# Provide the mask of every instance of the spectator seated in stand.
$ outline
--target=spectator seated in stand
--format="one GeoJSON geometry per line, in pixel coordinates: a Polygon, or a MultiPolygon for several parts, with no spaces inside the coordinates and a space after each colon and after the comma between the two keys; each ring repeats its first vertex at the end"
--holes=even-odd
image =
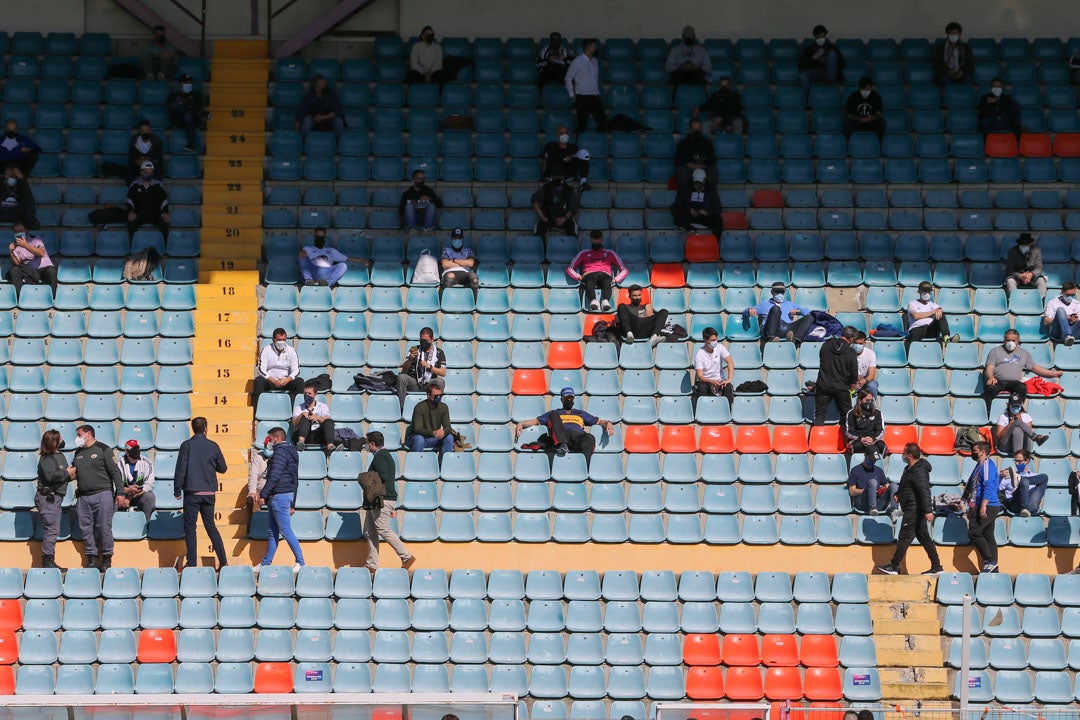
{"type": "Polygon", "coordinates": [[[702,111],[706,112],[711,119],[711,131],[713,135],[720,134],[743,134],[746,123],[742,105],[741,94],[733,88],[729,77],[724,76],[719,79],[719,88],[710,95],[704,105],[695,109],[693,116],[697,116],[702,111]]]}
{"type": "Polygon", "coordinates": [[[12,164],[7,167],[3,174],[3,183],[0,187],[0,223],[17,223],[23,225],[32,230],[36,230],[40,226],[37,219],[35,198],[28,182],[16,165],[12,164]]]}
{"type": "Polygon", "coordinates": [[[415,170],[412,176],[413,183],[402,193],[399,205],[399,214],[404,224],[404,228],[408,230],[410,234],[417,232],[421,224],[424,232],[433,232],[436,225],[436,217],[437,209],[442,207],[442,201],[434,190],[425,184],[425,173],[421,170],[415,170]]]}
{"type": "Polygon", "coordinates": [[[1033,443],[1040,446],[1049,439],[1048,435],[1036,433],[1032,426],[1033,420],[1024,408],[1025,397],[1015,392],[1010,395],[1008,402],[1001,415],[997,418],[994,429],[994,439],[997,452],[1003,455],[1011,455],[1021,451],[1030,452],[1033,443]]]}
{"type": "Polygon", "coordinates": [[[333,132],[339,142],[345,129],[344,111],[336,91],[322,74],[315,74],[312,79],[310,89],[303,97],[295,115],[294,129],[306,137],[312,130],[318,131],[333,132]]]}
{"type": "Polygon", "coordinates": [[[1071,281],[1065,281],[1062,285],[1060,296],[1049,299],[1044,312],[1042,322],[1046,327],[1051,340],[1069,346],[1073,345],[1077,334],[1080,334],[1080,304],[1077,300],[1077,285],[1071,281]]]}
{"type": "Polygon", "coordinates": [[[272,342],[267,344],[261,351],[252,393],[252,405],[258,408],[258,399],[261,393],[281,391],[290,393],[290,403],[303,391],[304,381],[299,375],[299,359],[296,350],[289,344],[285,328],[275,328],[272,334],[272,342]]]}
{"type": "Polygon", "coordinates": [[[454,450],[454,436],[448,407],[442,403],[443,390],[433,383],[427,386],[427,399],[418,403],[413,410],[412,419],[407,429],[406,446],[410,452],[418,452],[435,449],[441,461],[444,454],[454,450]]]}
{"type": "Polygon", "coordinates": [[[962,39],[962,28],[960,23],[954,21],[948,23],[945,29],[946,38],[936,44],[933,53],[933,61],[935,77],[940,85],[971,84],[974,78],[974,56],[969,46],[962,39]]]}
{"type": "Polygon", "coordinates": [[[167,191],[161,181],[155,178],[155,166],[150,160],[144,160],[140,167],[141,176],[130,184],[127,195],[127,226],[130,238],[141,225],[153,225],[162,233],[163,239],[167,241],[169,233],[170,209],[167,191]]]}
{"type": "Polygon", "coordinates": [[[546,240],[547,233],[552,232],[562,235],[577,236],[576,216],[579,208],[578,192],[566,182],[558,170],[554,170],[551,179],[543,185],[531,198],[532,205],[537,216],[535,233],[546,240]]]}
{"type": "Polygon", "coordinates": [[[1037,474],[1033,473],[1032,453],[1027,450],[1019,450],[1013,454],[1015,467],[1000,471],[1000,490],[1004,507],[1012,514],[1027,517],[1040,514],[1044,496],[1048,486],[1049,478],[1047,474],[1037,474]]]}
{"type": "Polygon", "coordinates": [[[891,514],[898,508],[895,498],[898,483],[889,482],[883,470],[876,464],[877,454],[868,453],[863,456],[863,461],[850,469],[847,481],[847,488],[854,511],[863,514],[878,515],[887,512],[891,514]]]}
{"type": "Polygon", "coordinates": [[[688,133],[677,143],[674,155],[674,162],[676,166],[676,177],[679,188],[690,187],[693,181],[693,174],[695,170],[703,170],[706,174],[706,187],[715,190],[718,178],[718,172],[716,167],[717,157],[712,141],[703,136],[701,120],[694,117],[689,120],[688,133]]]}
{"type": "Polygon", "coordinates": [[[335,286],[348,270],[348,261],[352,259],[333,247],[327,247],[327,228],[317,227],[313,234],[312,245],[303,247],[300,251],[298,261],[301,278],[305,285],[335,286]]]}
{"type": "Polygon", "coordinates": [[[161,137],[152,131],[150,120],[144,118],[139,121],[136,132],[132,136],[128,144],[127,162],[124,164],[108,161],[101,163],[102,174],[106,177],[122,178],[128,185],[139,177],[143,163],[148,161],[154,165],[154,178],[161,180],[161,171],[164,167],[164,143],[161,137]]]}
{"type": "Polygon", "coordinates": [[[408,392],[426,392],[435,386],[441,393],[445,389],[446,358],[443,350],[435,345],[433,328],[425,327],[419,331],[419,344],[412,347],[402,364],[401,371],[398,375],[396,390],[403,409],[408,392]]]}
{"type": "Polygon", "coordinates": [[[195,90],[193,79],[189,74],[185,73],[179,79],[179,90],[170,94],[167,100],[170,123],[173,127],[184,129],[186,136],[186,142],[184,150],[188,152],[197,152],[199,148],[198,131],[203,122],[209,118],[209,113],[205,111],[206,103],[204,95],[200,90],[195,90]]]}
{"type": "Polygon", "coordinates": [[[141,58],[143,70],[146,74],[145,81],[151,81],[155,80],[162,81],[172,80],[175,75],[177,64],[180,53],[167,39],[166,28],[159,24],[152,28],[153,38],[144,45],[141,58]]]}
{"type": "Polygon", "coordinates": [[[933,300],[933,287],[929,281],[922,281],[918,286],[917,291],[918,295],[910,301],[906,309],[905,320],[907,331],[905,342],[909,348],[912,342],[931,340],[940,340],[943,346],[951,342],[959,341],[959,335],[950,333],[948,321],[943,309],[933,300]]]}
{"type": "Polygon", "coordinates": [[[855,132],[875,132],[880,139],[884,139],[886,124],[883,115],[883,101],[880,95],[876,90],[870,77],[865,76],[859,80],[858,89],[850,94],[846,102],[844,121],[844,134],[849,137],[855,132]]]}
{"type": "Polygon", "coordinates": [[[443,288],[447,288],[459,286],[471,288],[475,297],[478,290],[477,259],[473,249],[465,246],[463,228],[455,228],[451,231],[449,242],[443,248],[440,260],[441,272],[441,284],[443,288]]]}
{"type": "Polygon", "coordinates": [[[549,36],[548,44],[541,49],[535,61],[537,69],[537,83],[539,87],[554,83],[560,85],[564,83],[569,64],[573,57],[569,49],[563,44],[561,34],[553,31],[549,36]]]}
{"type": "Polygon", "coordinates": [[[800,73],[800,81],[804,88],[809,90],[812,84],[836,85],[844,80],[843,70],[846,64],[845,58],[839,48],[828,39],[828,31],[825,26],[819,24],[815,26],[812,32],[813,41],[804,45],[798,61],[798,66],[800,73]]]}
{"type": "Polygon", "coordinates": [[[719,238],[723,230],[722,206],[715,187],[709,187],[706,181],[707,173],[704,169],[695,169],[691,175],[692,183],[687,186],[681,186],[677,192],[672,208],[672,213],[676,227],[685,232],[692,232],[696,229],[707,230],[719,238]]]}
{"type": "MultiPolygon", "coordinates": [[[[156,497],[153,491],[156,479],[153,466],[149,459],[142,455],[139,443],[134,439],[129,439],[124,446],[124,451],[117,463],[123,481],[124,499],[128,508],[139,510],[143,513],[145,521],[148,526],[152,516],[156,509],[156,497]]],[[[118,507],[122,504],[118,501],[118,507]]]]}
{"type": "Polygon", "coordinates": [[[992,347],[987,353],[984,371],[984,388],[983,395],[988,413],[994,398],[1003,393],[1010,393],[1022,403],[1027,398],[1027,388],[1023,381],[1023,375],[1027,370],[1045,378],[1059,378],[1064,374],[1061,370],[1045,368],[1036,364],[1028,351],[1020,347],[1020,334],[1014,329],[1005,330],[1003,344],[992,347]]]}
{"type": "Polygon", "coordinates": [[[794,302],[786,299],[786,288],[783,282],[776,282],[771,285],[769,296],[763,298],[757,306],[747,308],[743,314],[750,317],[758,317],[761,325],[761,334],[762,342],[783,338],[790,342],[794,342],[796,337],[803,337],[814,322],[810,308],[798,305],[794,302]]]}
{"type": "Polygon", "coordinates": [[[1013,132],[1019,137],[1021,130],[1021,119],[1020,106],[1009,94],[1005,93],[1003,81],[1000,77],[995,77],[991,82],[991,90],[981,97],[978,107],[978,115],[980,131],[985,134],[1000,132],[1013,132]]]}
{"type": "Polygon", "coordinates": [[[864,332],[858,331],[852,347],[857,356],[858,366],[858,380],[856,384],[856,391],[866,389],[876,402],[879,394],[877,378],[878,370],[876,351],[867,346],[867,337],[864,332]]]}
{"type": "Polygon", "coordinates": [[[616,252],[603,248],[603,233],[599,230],[591,230],[590,235],[590,249],[579,252],[567,266],[566,273],[570,278],[581,283],[589,310],[607,312],[611,311],[612,284],[621,282],[630,272],[616,252]],[[596,298],[596,289],[600,288],[600,300],[596,298]]]}
{"type": "Polygon", "coordinates": [[[695,352],[693,363],[694,375],[693,398],[695,409],[699,397],[724,396],[731,406],[734,400],[734,390],[732,382],[735,370],[734,360],[727,348],[719,340],[718,330],[708,326],[703,332],[703,346],[695,352]]]}
{"type": "Polygon", "coordinates": [[[14,287],[17,297],[25,284],[41,285],[46,284],[50,286],[55,299],[57,288],[57,269],[40,238],[30,234],[22,223],[16,223],[13,227],[14,241],[9,244],[9,255],[11,266],[7,274],[7,279],[14,287]]]}
{"type": "Polygon", "coordinates": [[[864,388],[858,391],[856,403],[844,419],[844,431],[846,442],[850,455],[864,455],[878,457],[884,457],[887,448],[884,441],[885,425],[881,411],[875,406],[874,397],[870,391],[864,388]]]}
{"type": "Polygon", "coordinates": [[[558,175],[569,181],[578,180],[581,192],[591,189],[588,184],[589,162],[589,154],[570,141],[569,129],[564,125],[560,125],[556,131],[556,139],[549,142],[543,147],[541,157],[542,176],[546,181],[558,175]]]}
{"type": "Polygon", "coordinates": [[[664,309],[654,310],[652,303],[642,303],[643,293],[640,285],[635,284],[628,287],[629,303],[620,303],[616,310],[617,326],[623,334],[624,341],[631,344],[638,338],[648,338],[649,345],[654,347],[665,339],[664,335],[660,332],[667,323],[668,311],[664,309]]]}
{"type": "Polygon", "coordinates": [[[614,435],[614,426],[612,422],[598,417],[575,407],[575,391],[570,387],[565,387],[560,390],[561,409],[553,409],[533,419],[520,422],[515,425],[515,438],[520,437],[522,430],[526,428],[539,425],[545,427],[548,432],[540,437],[532,449],[543,449],[547,454],[550,462],[555,456],[562,457],[569,453],[583,453],[588,466],[595,449],[597,439],[587,430],[587,426],[602,425],[609,435],[614,435]]]}
{"type": "Polygon", "coordinates": [[[665,65],[672,85],[676,87],[682,85],[696,85],[703,86],[707,84],[712,73],[711,60],[707,51],[697,40],[694,26],[686,25],[682,31],[682,42],[673,44],[669,52],[665,65]]]}
{"type": "Polygon", "coordinates": [[[318,400],[315,382],[308,381],[304,385],[303,394],[297,397],[292,415],[292,434],[297,451],[304,452],[308,443],[318,443],[323,446],[325,455],[329,456],[336,449],[334,420],[330,417],[330,409],[326,403],[318,400]]]}
{"type": "Polygon", "coordinates": [[[41,153],[41,147],[29,137],[20,133],[17,121],[13,119],[8,119],[5,124],[4,136],[0,141],[0,167],[4,168],[13,164],[18,168],[24,177],[31,177],[33,168],[41,153]]]}
{"type": "Polygon", "coordinates": [[[1018,288],[1034,288],[1038,290],[1041,296],[1045,299],[1047,288],[1047,281],[1043,271],[1042,251],[1036,244],[1034,239],[1030,233],[1024,231],[1018,237],[1015,245],[1008,251],[1005,262],[1005,279],[1004,284],[1006,295],[1010,296],[1012,292],[1018,288]]]}

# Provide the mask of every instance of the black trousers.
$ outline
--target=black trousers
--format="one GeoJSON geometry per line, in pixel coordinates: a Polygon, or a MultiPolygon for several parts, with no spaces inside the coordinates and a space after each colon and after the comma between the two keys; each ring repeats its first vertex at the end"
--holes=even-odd
{"type": "Polygon", "coordinates": [[[663,309],[656,311],[650,317],[639,317],[630,310],[630,306],[623,304],[616,309],[617,324],[622,333],[632,332],[637,339],[646,339],[660,331],[666,324],[668,317],[668,311],[663,309]]]}
{"type": "Polygon", "coordinates": [[[815,414],[814,425],[825,425],[826,417],[830,402],[835,402],[841,423],[845,420],[852,407],[851,391],[846,387],[838,389],[822,389],[819,383],[815,388],[815,414]]]}
{"type": "Polygon", "coordinates": [[[687,85],[706,85],[707,79],[703,69],[692,70],[680,69],[673,70],[669,75],[672,86],[687,85]]]}
{"type": "Polygon", "coordinates": [[[563,64],[548,62],[544,67],[540,68],[537,74],[537,83],[539,87],[552,83],[563,84],[568,68],[568,64],[563,64]]]}
{"type": "Polygon", "coordinates": [[[1022,401],[1026,399],[1027,393],[1027,387],[1022,381],[1004,381],[1000,380],[992,386],[985,386],[982,396],[986,404],[987,410],[989,411],[993,401],[999,394],[1006,393],[1014,393],[1018,395],[1022,401]]]}
{"type": "Polygon", "coordinates": [[[951,335],[947,318],[943,313],[942,319],[934,319],[928,324],[918,327],[909,330],[904,342],[907,350],[911,343],[925,340],[943,339],[951,335]]]}
{"type": "Polygon", "coordinates": [[[851,456],[864,455],[868,452],[876,452],[879,457],[883,457],[885,453],[886,447],[884,441],[878,441],[869,445],[865,445],[861,442],[857,440],[851,444],[851,456]]]}
{"type": "Polygon", "coordinates": [[[160,213],[148,214],[139,213],[134,220],[129,220],[127,224],[129,235],[129,239],[141,225],[151,225],[157,227],[162,234],[163,239],[167,241],[169,232],[169,225],[163,218],[160,213]]]}
{"type": "MultiPolygon", "coordinates": [[[[695,383],[693,390],[692,401],[693,408],[696,413],[696,406],[698,398],[703,397],[711,397],[715,395],[712,385],[705,380],[700,380],[695,383]]],[[[720,395],[729,400],[729,406],[733,404],[734,396],[733,384],[730,382],[720,390],[720,395]]]]}
{"type": "Polygon", "coordinates": [[[902,522],[891,563],[898,566],[902,563],[909,547],[914,539],[918,539],[931,562],[932,567],[940,567],[941,563],[929,525],[923,515],[918,513],[916,508],[903,508],[902,522]]]}
{"type": "Polygon", "coordinates": [[[285,391],[289,393],[291,402],[294,402],[297,395],[303,392],[304,380],[299,377],[295,378],[282,390],[273,385],[265,378],[259,376],[254,379],[252,394],[252,405],[257,408],[258,398],[264,392],[285,391]]]}
{"type": "Polygon", "coordinates": [[[17,296],[25,284],[47,284],[51,287],[55,298],[58,283],[56,266],[52,266],[36,269],[21,265],[11,267],[8,272],[8,280],[14,286],[17,296]]]}
{"type": "MultiPolygon", "coordinates": [[[[566,445],[570,452],[581,453],[585,456],[588,465],[594,452],[596,442],[594,436],[587,431],[583,432],[569,431],[557,416],[553,416],[548,427],[549,434],[556,446],[566,445]]],[[[549,451],[549,460],[553,458],[555,452],[549,451]]]]}
{"type": "Polygon", "coordinates": [[[886,127],[884,118],[879,118],[869,123],[857,123],[845,117],[843,125],[843,132],[849,139],[853,132],[875,132],[881,140],[886,132],[886,127]]]}
{"type": "Polygon", "coordinates": [[[592,272],[583,276],[581,282],[584,289],[586,302],[591,303],[595,298],[596,289],[599,287],[601,291],[601,300],[606,300],[610,302],[612,291],[612,283],[613,279],[610,274],[602,272],[592,272]]]}
{"type": "Polygon", "coordinates": [[[968,532],[971,543],[978,553],[983,562],[996,564],[998,560],[998,549],[995,534],[995,521],[1000,510],[1000,506],[988,506],[986,518],[980,517],[978,507],[969,509],[968,514],[968,532]]]}
{"type": "Polygon", "coordinates": [[[308,418],[301,418],[293,430],[293,439],[294,443],[302,437],[307,444],[320,444],[325,446],[335,442],[335,427],[333,419],[328,419],[320,424],[314,431],[311,427],[312,423],[308,418]]]}
{"type": "Polygon", "coordinates": [[[196,525],[198,516],[202,517],[203,526],[209,536],[216,555],[221,566],[227,565],[227,559],[222,539],[215,523],[215,511],[216,495],[198,495],[185,492],[183,506],[183,516],[188,566],[196,566],[198,561],[196,525]]]}
{"type": "Polygon", "coordinates": [[[593,118],[596,124],[598,133],[605,133],[607,124],[605,112],[599,95],[586,95],[576,94],[574,100],[574,104],[577,116],[575,133],[579,136],[586,131],[589,115],[593,118]]]}

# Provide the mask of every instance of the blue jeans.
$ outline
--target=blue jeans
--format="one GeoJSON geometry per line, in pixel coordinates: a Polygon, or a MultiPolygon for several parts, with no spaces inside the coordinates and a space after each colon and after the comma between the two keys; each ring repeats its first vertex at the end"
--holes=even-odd
{"type": "Polygon", "coordinates": [[[1075,337],[1080,335],[1080,322],[1073,324],[1069,323],[1067,311],[1063,308],[1058,308],[1056,312],[1053,320],[1050,324],[1049,333],[1051,340],[1058,342],[1062,342],[1066,336],[1071,335],[1075,337]]]}
{"type": "Polygon", "coordinates": [[[267,553],[261,563],[264,567],[271,565],[277,549],[279,532],[286,541],[294,555],[297,564],[304,565],[305,563],[299,542],[292,530],[291,525],[290,509],[294,498],[294,493],[280,493],[270,497],[268,504],[269,513],[267,553]]]}
{"type": "Polygon", "coordinates": [[[864,384],[863,388],[872,394],[873,397],[876,401],[879,396],[879,388],[877,380],[871,380],[864,384]]]}
{"type": "Polygon", "coordinates": [[[898,487],[897,483],[888,483],[889,487],[885,494],[878,496],[877,492],[879,485],[876,479],[870,479],[862,495],[852,497],[852,505],[854,510],[863,513],[869,513],[872,506],[882,513],[897,507],[893,499],[898,487]],[[875,500],[871,507],[871,498],[875,500]]]}
{"type": "Polygon", "coordinates": [[[444,453],[453,451],[454,440],[454,436],[449,434],[440,439],[434,437],[426,438],[420,435],[413,435],[408,438],[407,443],[410,452],[421,452],[431,449],[437,449],[440,459],[444,453]]]}
{"type": "Polygon", "coordinates": [[[1040,511],[1041,506],[1048,484],[1048,477],[1045,473],[1020,477],[1017,488],[1014,492],[1013,497],[1006,502],[1008,509],[1014,514],[1019,514],[1021,510],[1026,509],[1033,515],[1037,515],[1040,511]]]}
{"type": "MultiPolygon", "coordinates": [[[[417,217],[417,209],[413,203],[407,202],[404,209],[404,214],[406,229],[416,228],[418,224],[417,217]]],[[[435,205],[429,202],[423,209],[423,227],[426,229],[433,229],[435,225],[436,208],[435,205]]]]}
{"type": "Polygon", "coordinates": [[[839,71],[837,53],[834,49],[825,54],[825,64],[823,68],[819,66],[811,69],[800,71],[800,77],[801,83],[804,88],[809,89],[812,84],[822,84],[833,85],[837,84],[839,71]]]}
{"type": "Polygon", "coordinates": [[[346,273],[348,269],[347,263],[336,263],[329,267],[318,267],[305,257],[299,258],[299,268],[303,281],[314,280],[325,280],[328,286],[333,287],[346,273]]]}
{"type": "MultiPolygon", "coordinates": [[[[334,117],[328,121],[324,121],[323,126],[317,129],[324,130],[326,122],[328,122],[337,140],[339,141],[344,131],[344,123],[341,117],[334,117]]],[[[301,122],[300,132],[305,137],[311,131],[316,129],[313,116],[305,116],[301,122]]]]}

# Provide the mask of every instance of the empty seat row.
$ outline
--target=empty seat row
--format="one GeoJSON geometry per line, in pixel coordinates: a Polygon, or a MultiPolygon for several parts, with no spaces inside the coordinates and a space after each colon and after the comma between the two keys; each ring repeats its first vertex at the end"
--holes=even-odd
{"type": "MultiPolygon", "coordinates": [[[[992,676],[987,670],[974,670],[968,674],[968,697],[975,702],[1028,703],[1035,701],[1043,703],[1072,703],[1080,694],[1080,684],[1074,683],[1074,673],[1055,671],[1041,671],[1034,673],[1018,670],[999,670],[992,676]]],[[[963,678],[958,672],[953,690],[953,696],[959,696],[959,684],[963,678]]]]}
{"type": "Polygon", "coordinates": [[[62,366],[87,365],[187,365],[191,363],[192,353],[191,339],[162,338],[157,342],[147,339],[89,339],[84,342],[78,339],[53,339],[47,346],[43,339],[14,338],[9,348],[6,342],[0,342],[0,352],[6,361],[16,365],[58,365],[62,366]]]}
{"type": "MultiPolygon", "coordinates": [[[[996,637],[991,639],[988,646],[985,638],[974,638],[969,645],[969,667],[978,670],[989,667],[998,670],[1022,670],[1026,669],[1062,671],[1080,665],[1080,641],[1070,640],[1067,644],[1060,638],[1032,638],[1025,643],[1022,639],[996,637]]],[[[947,663],[957,669],[961,666],[961,639],[952,638],[947,663]]]]}
{"type": "MultiPolygon", "coordinates": [[[[97,177],[99,172],[98,165],[94,155],[68,152],[62,156],[55,153],[42,154],[34,168],[34,177],[45,178],[61,177],[76,179],[88,179],[97,177]]],[[[166,162],[165,177],[171,179],[194,179],[202,176],[200,157],[193,155],[173,155],[166,162]]],[[[123,158],[118,156],[117,160],[123,163],[123,158]]]]}

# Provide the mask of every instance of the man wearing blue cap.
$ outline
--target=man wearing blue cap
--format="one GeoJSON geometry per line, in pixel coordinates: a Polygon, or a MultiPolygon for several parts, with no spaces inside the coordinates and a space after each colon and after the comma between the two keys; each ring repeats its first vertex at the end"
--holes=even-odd
{"type": "Polygon", "coordinates": [[[614,426],[612,422],[604,420],[585,411],[574,408],[575,392],[572,387],[564,387],[560,392],[562,409],[554,409],[533,419],[518,423],[515,427],[515,437],[519,437],[523,429],[542,424],[549,432],[538,441],[538,445],[546,450],[550,460],[556,455],[561,457],[570,452],[584,453],[587,464],[591,459],[596,443],[595,438],[586,430],[586,426],[602,425],[609,435],[614,435],[614,426]]]}

